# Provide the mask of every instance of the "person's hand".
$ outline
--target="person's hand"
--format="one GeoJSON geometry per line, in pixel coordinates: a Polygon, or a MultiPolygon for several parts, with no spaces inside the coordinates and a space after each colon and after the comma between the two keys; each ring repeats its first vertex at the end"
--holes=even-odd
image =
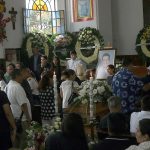
{"type": "Polygon", "coordinates": [[[16,138],[16,129],[13,129],[11,132],[11,139],[12,143],[14,143],[16,138]]]}

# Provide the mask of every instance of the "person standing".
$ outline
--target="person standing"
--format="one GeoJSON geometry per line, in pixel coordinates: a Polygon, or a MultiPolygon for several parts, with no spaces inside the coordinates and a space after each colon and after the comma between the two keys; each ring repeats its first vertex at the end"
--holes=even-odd
{"type": "Polygon", "coordinates": [[[41,60],[41,55],[39,51],[39,49],[36,45],[32,44],[32,50],[33,54],[29,59],[29,68],[33,71],[35,75],[37,80],[39,81],[40,80],[39,69],[40,64],[41,60]]]}
{"type": "Polygon", "coordinates": [[[11,79],[11,75],[15,68],[15,65],[12,63],[11,63],[7,65],[6,72],[4,75],[4,78],[7,84],[11,79]]]}
{"type": "Polygon", "coordinates": [[[39,74],[40,76],[42,72],[46,72],[50,71],[51,66],[48,62],[48,57],[46,55],[42,55],[41,57],[41,61],[39,67],[38,65],[39,69],[38,68],[39,72],[39,74]]]}
{"type": "Polygon", "coordinates": [[[10,103],[6,94],[4,93],[6,92],[0,91],[0,150],[8,150],[11,146],[12,148],[12,143],[14,142],[16,135],[16,127],[14,118],[10,107],[10,103]]]}
{"type": "Polygon", "coordinates": [[[115,66],[111,64],[107,66],[107,71],[109,75],[108,74],[107,80],[107,84],[111,86],[114,74],[115,74],[115,66]]]}
{"type": "Polygon", "coordinates": [[[84,70],[86,70],[86,66],[82,61],[77,58],[77,54],[76,51],[71,51],[70,54],[71,59],[67,61],[67,69],[71,69],[75,71],[76,73],[77,66],[81,64],[83,65],[84,70]]]}
{"type": "Polygon", "coordinates": [[[4,74],[2,70],[0,70],[0,90],[3,91],[4,91],[5,87],[6,87],[6,83],[4,78],[4,74]]]}
{"type": "Polygon", "coordinates": [[[51,72],[47,72],[46,75],[45,73],[39,83],[39,97],[41,104],[41,114],[42,124],[48,124],[52,123],[52,118],[54,117],[55,113],[55,105],[54,98],[53,81],[53,73],[51,72]]]}
{"type": "Polygon", "coordinates": [[[129,58],[125,58],[123,61],[123,68],[115,74],[113,78],[112,85],[113,94],[121,98],[121,102],[122,112],[130,114],[131,113],[134,111],[135,111],[136,107],[135,104],[138,102],[140,94],[140,90],[143,88],[144,84],[141,78],[138,77],[133,74],[132,69],[133,63],[132,65],[132,60],[129,58]]]}
{"type": "Polygon", "coordinates": [[[5,91],[7,94],[9,100],[11,104],[11,107],[14,118],[20,118],[20,117],[23,112],[22,122],[23,132],[21,133],[17,133],[17,135],[15,143],[15,147],[18,148],[23,149],[26,141],[26,130],[29,126],[31,122],[31,108],[30,103],[22,86],[21,85],[22,81],[27,78],[28,70],[29,69],[21,67],[23,68],[19,69],[15,69],[11,75],[12,78],[8,84],[5,89],[5,91]]]}

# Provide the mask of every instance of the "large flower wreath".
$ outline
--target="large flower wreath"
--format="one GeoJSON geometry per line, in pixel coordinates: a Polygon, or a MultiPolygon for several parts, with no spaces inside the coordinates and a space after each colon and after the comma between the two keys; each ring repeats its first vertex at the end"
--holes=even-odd
{"type": "Polygon", "coordinates": [[[32,45],[34,45],[34,46],[39,48],[41,53],[47,55],[49,58],[50,60],[53,55],[50,41],[50,37],[45,34],[41,33],[33,32],[35,33],[30,33],[26,34],[26,35],[23,41],[21,55],[21,61],[22,59],[24,64],[25,63],[26,65],[27,58],[31,56],[32,54],[32,45]]]}
{"type": "Polygon", "coordinates": [[[51,42],[52,47],[53,45],[53,51],[54,55],[60,56],[59,57],[61,61],[61,62],[65,62],[67,57],[69,57],[70,52],[69,54],[69,52],[74,49],[76,42],[76,40],[75,35],[71,34],[73,33],[67,32],[64,34],[60,34],[62,35],[58,34],[52,35],[50,40],[51,42]]]}
{"type": "Polygon", "coordinates": [[[99,31],[100,30],[94,29],[96,28],[87,27],[86,28],[82,28],[79,33],[78,36],[78,37],[75,49],[76,49],[77,54],[78,58],[79,58],[86,62],[86,63],[90,63],[96,60],[98,55],[99,49],[104,46],[104,41],[102,36],[99,31]],[[84,50],[88,51],[92,49],[94,48],[93,53],[92,55],[91,53],[91,55],[87,57],[83,55],[82,49],[86,49],[84,50]]]}
{"type": "Polygon", "coordinates": [[[138,35],[137,34],[136,45],[136,51],[138,52],[139,56],[140,56],[145,60],[147,61],[148,59],[150,62],[150,25],[149,25],[145,27],[141,30],[140,31],[138,35]]]}

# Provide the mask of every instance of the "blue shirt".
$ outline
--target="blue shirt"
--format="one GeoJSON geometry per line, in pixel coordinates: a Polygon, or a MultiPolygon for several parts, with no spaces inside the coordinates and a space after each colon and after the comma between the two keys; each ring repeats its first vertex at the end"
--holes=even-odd
{"type": "Polygon", "coordinates": [[[144,84],[141,78],[136,77],[135,75],[126,68],[124,68],[119,71],[119,72],[114,75],[112,83],[112,87],[114,95],[115,95],[121,98],[121,102],[122,110],[124,113],[130,113],[134,111],[135,109],[135,104],[139,99],[139,95],[140,91],[143,87],[144,84]]]}

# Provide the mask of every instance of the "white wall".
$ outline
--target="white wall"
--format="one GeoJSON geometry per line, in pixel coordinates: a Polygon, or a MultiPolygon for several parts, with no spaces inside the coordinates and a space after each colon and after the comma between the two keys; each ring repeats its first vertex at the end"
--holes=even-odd
{"type": "Polygon", "coordinates": [[[10,14],[8,13],[11,9],[11,7],[15,7],[13,8],[18,12],[16,16],[16,29],[14,30],[13,31],[12,24],[11,22],[7,23],[6,31],[7,33],[7,39],[8,41],[5,40],[4,43],[4,47],[7,48],[20,48],[22,43],[23,35],[24,35],[23,32],[23,24],[22,9],[23,8],[25,7],[25,0],[13,0],[9,1],[5,1],[6,5],[6,12],[5,16],[10,16],[10,14]]]}
{"type": "Polygon", "coordinates": [[[105,45],[109,42],[113,43],[112,42],[112,24],[111,9],[111,1],[113,0],[98,0],[97,7],[96,6],[97,10],[97,23],[98,29],[99,29],[101,34],[103,35],[104,39],[105,45]]]}
{"type": "Polygon", "coordinates": [[[136,37],[140,29],[141,30],[143,27],[143,7],[142,0],[112,0],[112,16],[113,34],[113,45],[118,49],[117,54],[122,55],[129,55],[136,54],[135,47],[136,37]]]}

